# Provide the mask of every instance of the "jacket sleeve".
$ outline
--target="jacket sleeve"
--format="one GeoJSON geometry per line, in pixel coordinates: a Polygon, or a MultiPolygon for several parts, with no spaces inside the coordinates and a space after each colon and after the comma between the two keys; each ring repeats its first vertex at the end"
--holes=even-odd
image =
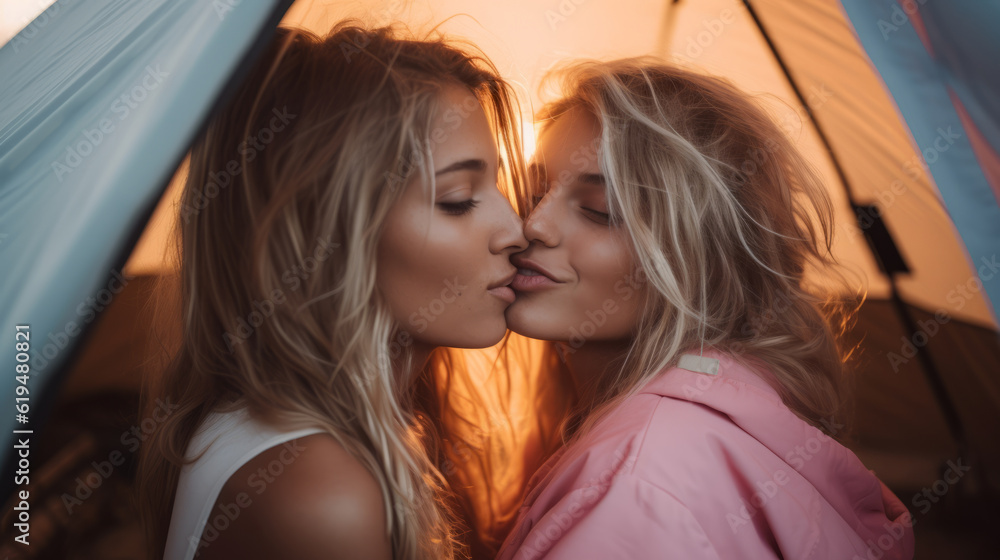
{"type": "Polygon", "coordinates": [[[719,556],[700,525],[688,509],[668,492],[628,474],[618,474],[605,490],[595,487],[579,489],[567,494],[532,527],[513,557],[518,560],[576,560],[599,559],[644,560],[648,559],[719,560],[719,556]]]}

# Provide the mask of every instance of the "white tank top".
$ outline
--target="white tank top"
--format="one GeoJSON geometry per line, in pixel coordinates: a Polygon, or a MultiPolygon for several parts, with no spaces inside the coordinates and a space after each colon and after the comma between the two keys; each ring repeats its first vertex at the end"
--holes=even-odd
{"type": "MultiPolygon", "coordinates": [[[[227,480],[248,461],[267,449],[307,435],[324,432],[320,427],[284,431],[252,419],[245,407],[232,412],[209,414],[195,433],[188,447],[187,457],[193,457],[208,447],[207,451],[196,461],[183,466],[179,477],[163,560],[193,560],[202,540],[205,528],[219,494],[227,480]]],[[[221,520],[212,527],[223,531],[229,520],[221,520]]],[[[209,535],[204,535],[206,547],[211,545],[209,535]]]]}

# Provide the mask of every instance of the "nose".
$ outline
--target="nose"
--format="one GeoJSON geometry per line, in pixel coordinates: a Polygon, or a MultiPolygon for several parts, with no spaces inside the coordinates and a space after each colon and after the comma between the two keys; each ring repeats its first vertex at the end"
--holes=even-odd
{"type": "Polygon", "coordinates": [[[498,191],[497,193],[503,201],[499,206],[501,210],[497,222],[497,226],[490,240],[490,249],[492,253],[496,254],[521,252],[527,248],[528,242],[524,236],[522,223],[520,217],[516,214],[508,199],[498,191]]]}
{"type": "Polygon", "coordinates": [[[555,215],[554,194],[550,189],[542,198],[531,211],[524,222],[524,237],[531,243],[536,242],[548,247],[556,247],[559,243],[558,219],[555,215]]]}

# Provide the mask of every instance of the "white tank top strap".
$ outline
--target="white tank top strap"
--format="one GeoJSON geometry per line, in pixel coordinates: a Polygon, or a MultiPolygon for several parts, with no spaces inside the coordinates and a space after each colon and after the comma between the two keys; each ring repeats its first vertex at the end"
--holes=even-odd
{"type": "Polygon", "coordinates": [[[187,458],[194,457],[204,449],[204,454],[196,461],[183,466],[179,477],[163,560],[193,560],[200,545],[211,545],[208,535],[203,535],[210,514],[221,490],[230,477],[246,463],[265,450],[292,440],[325,431],[318,427],[285,431],[252,419],[245,408],[230,412],[209,414],[194,435],[188,447],[187,458]]]}

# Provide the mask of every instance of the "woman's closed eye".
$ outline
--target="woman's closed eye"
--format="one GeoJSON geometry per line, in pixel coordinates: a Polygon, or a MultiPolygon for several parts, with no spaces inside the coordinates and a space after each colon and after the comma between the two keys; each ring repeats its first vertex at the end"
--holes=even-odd
{"type": "Polygon", "coordinates": [[[478,201],[471,199],[457,202],[438,202],[437,206],[443,210],[446,214],[457,216],[463,215],[469,213],[478,203],[478,201]]]}
{"type": "Polygon", "coordinates": [[[587,218],[601,225],[610,225],[610,216],[608,213],[585,207],[581,207],[582,210],[587,218]]]}

